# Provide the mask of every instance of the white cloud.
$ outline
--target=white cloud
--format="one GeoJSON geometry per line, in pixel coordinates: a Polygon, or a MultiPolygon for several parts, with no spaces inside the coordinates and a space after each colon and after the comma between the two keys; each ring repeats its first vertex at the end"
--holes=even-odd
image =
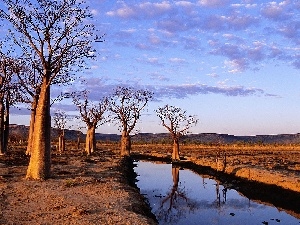
{"type": "Polygon", "coordinates": [[[224,63],[225,67],[228,71],[230,73],[239,73],[244,71],[248,66],[247,60],[244,58],[239,58],[241,59],[225,60],[224,63]]]}
{"type": "Polygon", "coordinates": [[[99,14],[98,10],[94,9],[91,10],[92,15],[97,16],[99,14]]]}
{"type": "Polygon", "coordinates": [[[219,76],[217,73],[213,72],[214,73],[210,73],[206,75],[214,78],[218,78],[219,76]]]}
{"type": "Polygon", "coordinates": [[[158,36],[152,35],[149,37],[149,40],[151,44],[155,44],[156,45],[161,43],[161,40],[158,36]]]}
{"type": "Polygon", "coordinates": [[[262,9],[262,13],[265,17],[269,18],[276,19],[280,17],[283,11],[283,9],[280,5],[275,2],[271,2],[262,9]]]}
{"type": "Polygon", "coordinates": [[[180,20],[176,18],[170,18],[162,20],[158,22],[157,21],[157,25],[159,29],[166,30],[168,32],[173,33],[180,32],[188,30],[188,28],[187,24],[184,20],[180,20]]]}
{"type": "Polygon", "coordinates": [[[145,2],[143,3],[131,5],[127,5],[123,4],[123,6],[115,10],[109,11],[106,14],[109,16],[114,16],[129,19],[148,18],[152,18],[167,13],[172,10],[172,5],[168,2],[170,1],[163,1],[160,3],[145,2]]]}
{"type": "Polygon", "coordinates": [[[126,7],[121,8],[116,10],[117,11],[110,11],[106,13],[109,16],[117,16],[123,18],[128,18],[136,16],[136,12],[131,8],[126,6],[126,7]]]}
{"type": "Polygon", "coordinates": [[[147,61],[151,63],[157,64],[159,61],[159,59],[157,58],[148,58],[147,61]]]}
{"type": "Polygon", "coordinates": [[[130,33],[131,34],[136,32],[138,30],[134,28],[128,28],[130,29],[121,30],[121,32],[130,33]]]}
{"type": "Polygon", "coordinates": [[[175,5],[183,7],[193,7],[194,5],[195,4],[189,1],[179,1],[175,3],[175,5]]]}
{"type": "Polygon", "coordinates": [[[144,13],[145,13],[149,16],[153,16],[167,12],[172,9],[172,8],[171,4],[167,1],[164,1],[160,3],[154,3],[148,2],[142,3],[136,7],[138,9],[144,13]]]}
{"type": "Polygon", "coordinates": [[[150,64],[154,66],[163,66],[163,63],[162,63],[160,58],[156,57],[152,57],[144,56],[141,58],[137,58],[137,62],[143,63],[150,64]]]}
{"type": "Polygon", "coordinates": [[[220,7],[226,5],[228,2],[228,0],[200,0],[198,3],[203,6],[208,7],[220,7]]]}
{"type": "Polygon", "coordinates": [[[186,60],[181,58],[170,58],[169,61],[173,63],[186,63],[186,60]]]}
{"type": "Polygon", "coordinates": [[[151,73],[149,74],[151,78],[152,79],[160,81],[169,81],[171,80],[167,77],[157,72],[153,72],[155,73],[151,73]]]}
{"type": "Polygon", "coordinates": [[[92,67],[91,65],[91,69],[98,69],[100,67],[97,65],[93,65],[92,67]]]}

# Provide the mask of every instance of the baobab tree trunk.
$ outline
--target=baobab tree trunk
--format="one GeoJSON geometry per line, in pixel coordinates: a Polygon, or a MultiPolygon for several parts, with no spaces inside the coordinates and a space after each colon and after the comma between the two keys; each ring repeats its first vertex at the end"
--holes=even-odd
{"type": "Polygon", "coordinates": [[[94,126],[90,126],[87,131],[86,138],[86,146],[85,150],[88,155],[89,155],[95,151],[96,149],[95,131],[96,127],[94,126]]]}
{"type": "Polygon", "coordinates": [[[4,131],[3,141],[4,143],[4,152],[7,152],[8,147],[9,133],[10,114],[9,110],[10,106],[9,99],[8,95],[5,101],[5,114],[4,131]]]}
{"type": "Polygon", "coordinates": [[[59,152],[61,152],[65,151],[65,142],[64,133],[64,129],[61,134],[59,136],[59,152]]]}
{"type": "Polygon", "coordinates": [[[37,105],[34,126],[34,131],[32,143],[31,155],[26,177],[28,179],[33,179],[44,180],[50,176],[51,158],[51,149],[50,142],[51,144],[50,135],[51,126],[50,109],[50,86],[46,84],[48,84],[48,79],[45,77],[42,84],[41,89],[39,100],[37,105]]]}
{"type": "Polygon", "coordinates": [[[38,99],[39,98],[35,97],[31,105],[31,111],[30,122],[28,138],[28,142],[27,146],[26,155],[30,155],[31,153],[32,147],[32,143],[34,131],[34,127],[36,112],[37,103],[38,99]]]}
{"type": "Polygon", "coordinates": [[[130,155],[131,145],[131,138],[129,134],[127,133],[129,132],[124,131],[122,132],[121,143],[121,156],[128,156],[130,155]]]}
{"type": "Polygon", "coordinates": [[[1,98],[0,101],[0,155],[1,155],[5,154],[4,147],[4,105],[3,98],[1,98]]]}
{"type": "Polygon", "coordinates": [[[179,151],[179,140],[178,138],[174,138],[173,141],[173,145],[172,160],[174,161],[178,161],[180,160],[179,151]]]}

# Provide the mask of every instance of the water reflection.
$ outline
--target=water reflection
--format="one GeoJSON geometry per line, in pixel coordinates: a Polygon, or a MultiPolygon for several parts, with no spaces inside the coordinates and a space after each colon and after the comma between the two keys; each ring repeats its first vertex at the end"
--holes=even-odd
{"type": "Polygon", "coordinates": [[[147,198],[152,208],[152,211],[156,216],[160,224],[247,224],[300,224],[300,220],[282,211],[278,210],[274,207],[269,206],[252,201],[242,196],[228,185],[223,185],[218,181],[196,174],[189,170],[182,170],[178,167],[167,164],[157,164],[149,162],[138,162],[135,170],[139,176],[137,184],[141,191],[147,198]]]}
{"type": "MultiPolygon", "coordinates": [[[[215,202],[217,207],[221,207],[221,200],[220,187],[220,183],[218,180],[216,184],[215,183],[216,189],[216,202],[215,202]]],[[[224,189],[223,187],[221,191],[222,193],[222,203],[223,205],[226,201],[226,197],[227,189],[225,186],[224,189]]]]}
{"type": "Polygon", "coordinates": [[[188,211],[188,213],[192,212],[196,209],[197,205],[197,203],[191,199],[190,200],[187,196],[187,191],[183,185],[179,184],[179,167],[177,166],[172,166],[172,176],[173,184],[170,190],[166,195],[167,196],[163,196],[160,202],[160,205],[155,214],[156,215],[158,220],[169,224],[173,224],[177,222],[183,217],[185,217],[186,211],[188,211]]]}

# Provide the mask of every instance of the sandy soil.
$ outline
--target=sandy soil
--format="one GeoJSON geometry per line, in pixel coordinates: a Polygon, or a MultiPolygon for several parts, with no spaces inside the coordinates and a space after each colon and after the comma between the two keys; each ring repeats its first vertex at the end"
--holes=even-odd
{"type": "Polygon", "coordinates": [[[138,189],[129,184],[132,180],[129,162],[125,160],[120,160],[114,152],[107,150],[100,150],[91,157],[87,157],[78,152],[67,152],[62,155],[52,155],[52,178],[45,181],[29,181],[24,179],[29,159],[19,152],[12,152],[5,156],[0,156],[0,224],[12,225],[41,224],[39,225],[54,224],[81,224],[79,225],[92,224],[156,224],[155,220],[149,218],[149,209],[144,200],[139,194],[138,189]]]}

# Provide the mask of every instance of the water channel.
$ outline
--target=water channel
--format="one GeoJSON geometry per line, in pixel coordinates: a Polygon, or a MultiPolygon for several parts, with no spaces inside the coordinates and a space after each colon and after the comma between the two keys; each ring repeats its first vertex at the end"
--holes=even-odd
{"type": "Polygon", "coordinates": [[[293,216],[272,206],[250,200],[228,185],[223,185],[218,181],[213,179],[208,176],[196,174],[190,170],[177,167],[167,164],[143,161],[137,161],[135,171],[138,175],[137,185],[140,189],[141,194],[147,198],[152,209],[152,213],[156,216],[160,224],[185,225],[208,225],[212,224],[225,225],[249,225],[262,224],[269,225],[274,224],[281,225],[279,224],[289,225],[300,224],[300,219],[293,216]]]}

